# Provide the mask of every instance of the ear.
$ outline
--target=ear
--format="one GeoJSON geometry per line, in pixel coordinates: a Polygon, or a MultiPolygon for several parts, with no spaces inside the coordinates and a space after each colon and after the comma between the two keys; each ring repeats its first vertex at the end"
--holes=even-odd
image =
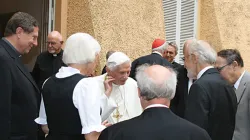
{"type": "Polygon", "coordinates": [[[233,61],[231,65],[232,65],[234,69],[239,66],[237,62],[238,61],[233,61]]]}
{"type": "Polygon", "coordinates": [[[197,55],[193,54],[192,56],[191,54],[192,60],[196,65],[198,63],[198,59],[197,55]]]}
{"type": "Polygon", "coordinates": [[[105,67],[107,75],[110,75],[111,71],[106,65],[106,69],[105,67]]]}
{"type": "Polygon", "coordinates": [[[19,39],[22,33],[23,33],[23,29],[21,27],[17,27],[19,28],[16,28],[16,34],[19,39]]]}
{"type": "Polygon", "coordinates": [[[166,57],[167,51],[168,50],[164,50],[163,53],[163,57],[166,57]]]}

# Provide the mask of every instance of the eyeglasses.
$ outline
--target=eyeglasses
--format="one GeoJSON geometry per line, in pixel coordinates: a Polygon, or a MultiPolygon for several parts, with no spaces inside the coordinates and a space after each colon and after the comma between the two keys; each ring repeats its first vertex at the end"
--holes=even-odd
{"type": "MultiPolygon", "coordinates": [[[[48,44],[54,45],[58,44],[58,42],[52,42],[46,41],[46,44],[50,45],[48,44]]],[[[64,42],[60,41],[59,43],[62,44],[64,42]]]]}
{"type": "Polygon", "coordinates": [[[50,45],[48,44],[55,45],[58,43],[56,42],[48,42],[47,40],[46,44],[50,45]]]}
{"type": "Polygon", "coordinates": [[[221,67],[218,67],[216,68],[219,72],[222,71],[223,68],[233,63],[231,62],[221,67]]]}

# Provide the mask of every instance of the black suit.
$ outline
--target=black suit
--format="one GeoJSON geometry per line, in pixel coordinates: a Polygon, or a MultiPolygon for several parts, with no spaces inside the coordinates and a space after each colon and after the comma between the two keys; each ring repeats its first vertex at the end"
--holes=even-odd
{"type": "Polygon", "coordinates": [[[184,117],[185,108],[186,106],[186,102],[188,94],[188,86],[189,78],[187,76],[187,72],[186,68],[183,67],[185,66],[179,66],[177,72],[178,70],[177,83],[176,92],[174,97],[171,101],[170,108],[175,114],[182,118],[184,117]]]}
{"type": "Polygon", "coordinates": [[[174,61],[173,63],[172,61],[172,65],[174,69],[178,69],[179,67],[184,66],[174,61]]]}
{"type": "Polygon", "coordinates": [[[0,40],[0,63],[1,61],[0,68],[0,93],[1,91],[0,98],[0,140],[36,140],[37,129],[37,125],[34,121],[35,118],[37,118],[38,110],[38,104],[37,99],[42,95],[39,95],[39,90],[36,85],[32,77],[25,66],[22,63],[17,52],[7,43],[3,40],[0,40]]]}
{"type": "Polygon", "coordinates": [[[204,130],[193,124],[177,116],[170,111],[170,109],[163,107],[152,107],[154,108],[149,108],[145,110],[141,115],[137,117],[111,126],[105,129],[100,135],[99,140],[210,140],[209,136],[204,130]]]}
{"type": "Polygon", "coordinates": [[[132,62],[132,65],[130,75],[131,78],[135,79],[136,68],[141,65],[146,64],[157,64],[159,65],[172,67],[172,64],[169,62],[164,58],[160,55],[156,53],[152,53],[152,54],[140,57],[141,58],[138,58],[132,62]]]}
{"type": "Polygon", "coordinates": [[[237,106],[237,101],[235,93],[233,89],[220,75],[218,71],[214,68],[210,68],[205,72],[203,74],[195,83],[193,83],[190,89],[186,107],[185,118],[191,122],[205,129],[209,134],[212,140],[232,140],[232,138],[235,126],[235,117],[237,106]]]}

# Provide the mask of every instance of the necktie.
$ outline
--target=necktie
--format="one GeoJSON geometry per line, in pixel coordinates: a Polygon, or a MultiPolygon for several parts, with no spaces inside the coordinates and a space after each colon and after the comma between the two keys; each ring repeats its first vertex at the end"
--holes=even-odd
{"type": "Polygon", "coordinates": [[[236,93],[236,89],[233,85],[233,89],[236,93]]]}

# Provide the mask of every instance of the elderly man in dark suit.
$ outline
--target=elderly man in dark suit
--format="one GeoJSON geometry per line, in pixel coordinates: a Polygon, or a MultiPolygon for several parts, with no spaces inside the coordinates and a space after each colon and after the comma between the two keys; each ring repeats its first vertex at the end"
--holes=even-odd
{"type": "Polygon", "coordinates": [[[37,46],[38,31],[39,29],[37,20],[29,14],[20,12],[14,14],[8,22],[5,31],[5,37],[0,40],[0,63],[1,61],[0,70],[0,111],[0,125],[1,123],[0,132],[0,140],[36,140],[37,126],[34,120],[37,116],[38,110],[38,103],[37,99],[40,97],[38,88],[32,77],[26,67],[22,63],[20,58],[22,54],[28,53],[33,46],[37,46]]]}
{"type": "Polygon", "coordinates": [[[216,53],[212,47],[206,42],[201,40],[193,40],[191,43],[184,47],[184,56],[185,60],[184,64],[187,69],[189,79],[190,78],[198,78],[191,86],[187,100],[186,108],[184,118],[197,125],[205,129],[213,140],[231,140],[233,135],[235,124],[235,117],[237,106],[237,100],[232,86],[227,83],[220,75],[217,69],[214,68],[213,65],[216,61],[216,53]]]}
{"type": "Polygon", "coordinates": [[[174,97],[176,84],[177,82],[176,73],[170,68],[166,68],[162,66],[158,65],[149,66],[147,65],[143,65],[138,68],[136,78],[138,82],[138,89],[142,107],[146,110],[139,116],[129,120],[116,124],[105,129],[100,135],[99,140],[192,140],[210,140],[210,138],[206,131],[195,125],[177,116],[171,112],[169,108],[170,100],[174,97]]]}
{"type": "MultiPolygon", "coordinates": [[[[170,107],[171,111],[172,111],[177,115],[182,118],[184,117],[185,107],[186,109],[186,103],[189,92],[191,86],[194,82],[196,79],[195,77],[189,78],[187,75],[187,69],[182,65],[177,68],[178,75],[177,78],[177,84],[175,96],[171,101],[171,105],[170,107]]],[[[191,38],[190,40],[185,41],[184,46],[184,47],[188,45],[188,44],[192,42],[191,38]]]]}
{"type": "Polygon", "coordinates": [[[250,73],[245,70],[244,68],[244,64],[243,60],[239,51],[235,49],[224,49],[226,50],[222,50],[217,53],[218,57],[217,56],[216,66],[223,78],[227,80],[230,84],[234,86],[237,98],[237,102],[238,106],[236,116],[236,120],[235,129],[233,137],[233,140],[250,140],[250,84],[250,73]]]}
{"type": "Polygon", "coordinates": [[[135,77],[136,68],[140,66],[140,65],[147,64],[157,64],[159,65],[173,67],[171,63],[166,60],[163,56],[168,46],[168,42],[164,41],[166,40],[159,39],[155,39],[153,43],[152,44],[152,53],[149,55],[143,56],[138,58],[132,62],[131,70],[130,75],[130,77],[136,80],[135,77]]]}

